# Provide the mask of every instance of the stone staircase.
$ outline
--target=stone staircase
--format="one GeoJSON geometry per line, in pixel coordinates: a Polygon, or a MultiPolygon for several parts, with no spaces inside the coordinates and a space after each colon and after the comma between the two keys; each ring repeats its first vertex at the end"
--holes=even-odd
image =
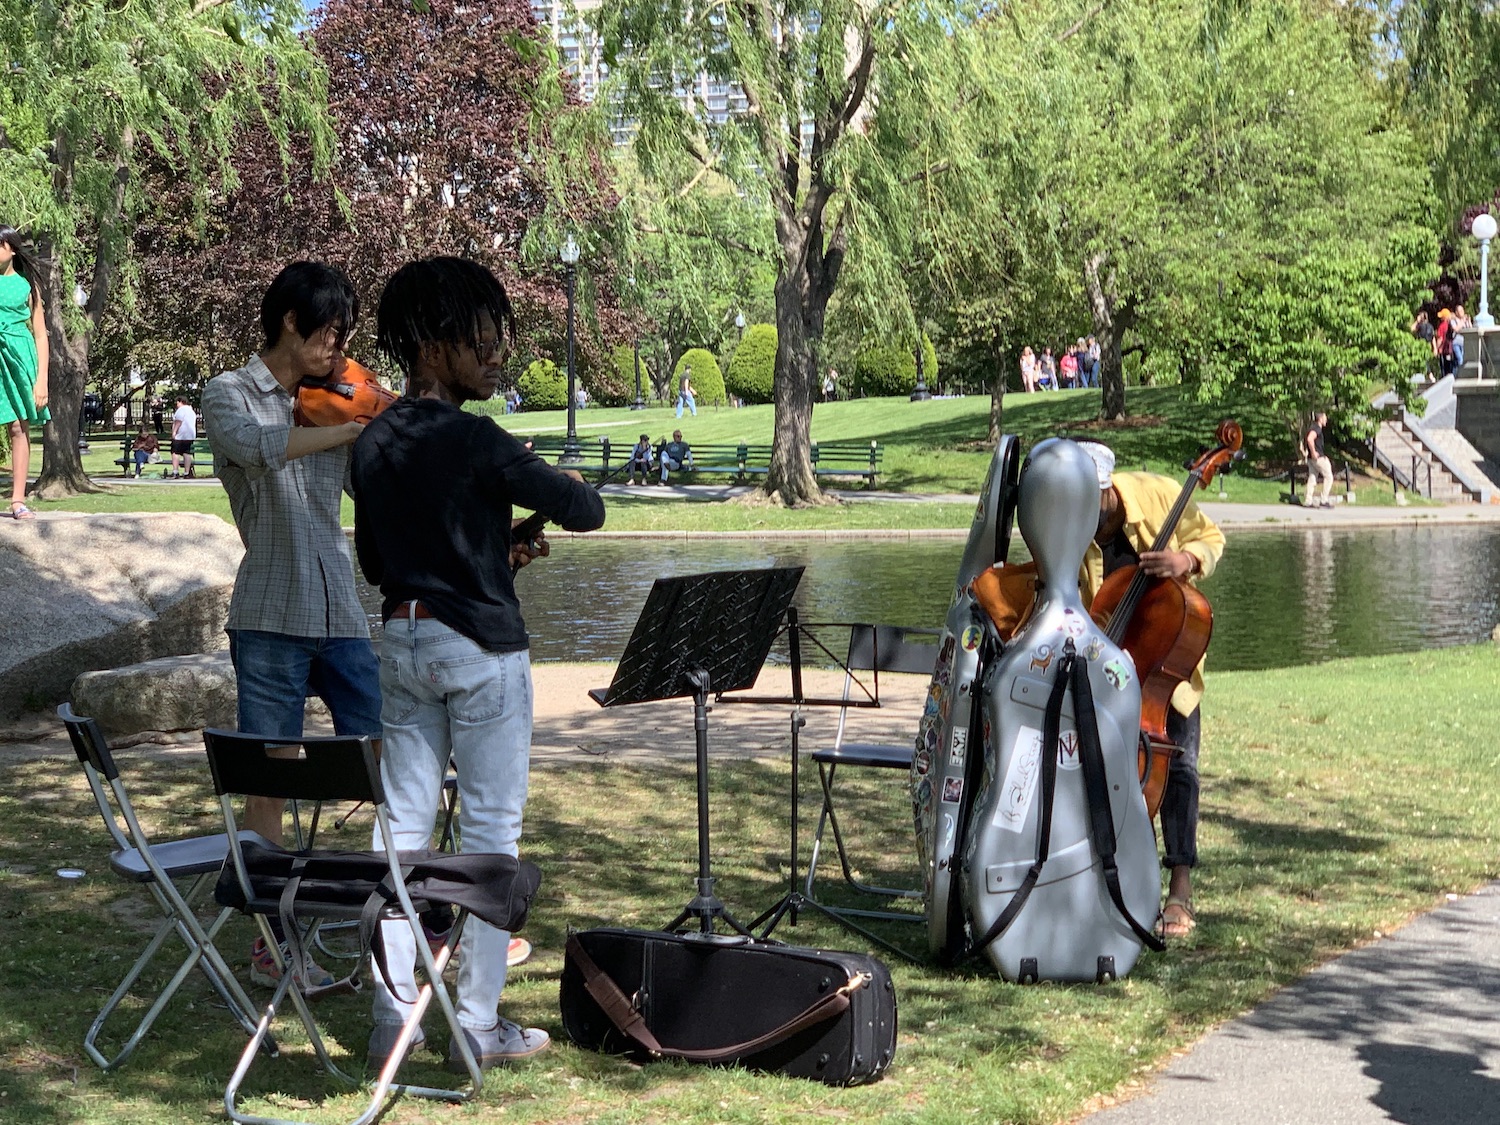
{"type": "MultiPolygon", "coordinates": [[[[1456,404],[1453,377],[1446,377],[1423,390],[1426,407],[1421,419],[1406,411],[1384,422],[1375,436],[1375,447],[1382,467],[1393,466],[1398,479],[1410,489],[1441,503],[1487,503],[1500,496],[1500,466],[1484,458],[1456,428],[1456,404]]],[[[1394,394],[1378,399],[1376,405],[1394,405],[1394,394]]]]}

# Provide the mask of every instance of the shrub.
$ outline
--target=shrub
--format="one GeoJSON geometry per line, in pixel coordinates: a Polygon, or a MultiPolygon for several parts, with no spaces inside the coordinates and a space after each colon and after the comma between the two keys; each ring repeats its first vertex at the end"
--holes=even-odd
{"type": "MultiPolygon", "coordinates": [[[[615,384],[623,389],[619,401],[601,399],[607,405],[626,405],[635,400],[635,349],[630,346],[620,345],[612,349],[611,356],[615,384]]],[[[652,393],[652,387],[650,373],[645,357],[641,358],[641,392],[643,397],[649,400],[652,393]]]]}
{"type": "Polygon", "coordinates": [[[777,328],[771,324],[756,324],[748,328],[731,358],[725,380],[726,390],[744,400],[748,404],[773,402],[773,388],[776,352],[778,344],[777,328]]]}
{"type": "Polygon", "coordinates": [[[532,362],[519,377],[517,384],[522,400],[522,410],[539,410],[565,408],[567,404],[567,393],[566,376],[551,359],[539,359],[532,362]]]}
{"type": "Polygon", "coordinates": [[[717,361],[711,352],[702,348],[694,348],[685,353],[675,366],[671,390],[674,400],[684,370],[691,366],[691,383],[695,391],[696,402],[700,405],[724,405],[727,400],[723,375],[717,361]]]}
{"type": "MultiPolygon", "coordinates": [[[[892,345],[878,345],[861,351],[856,359],[854,376],[853,393],[875,397],[909,395],[915,390],[917,379],[916,359],[912,349],[900,344],[892,345]]],[[[924,357],[924,379],[929,390],[936,390],[938,367],[935,349],[930,339],[924,334],[922,338],[924,357]]]]}
{"type": "Polygon", "coordinates": [[[630,347],[617,347],[606,351],[591,351],[578,369],[579,384],[588,392],[591,405],[612,406],[626,405],[634,396],[633,370],[630,359],[631,351],[630,347]],[[622,351],[625,357],[623,367],[618,357],[622,351]]]}

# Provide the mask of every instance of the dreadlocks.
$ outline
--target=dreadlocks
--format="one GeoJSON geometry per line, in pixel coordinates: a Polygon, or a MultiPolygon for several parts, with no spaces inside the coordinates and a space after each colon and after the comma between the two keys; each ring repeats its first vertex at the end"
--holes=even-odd
{"type": "Polygon", "coordinates": [[[379,303],[377,315],[377,345],[411,379],[417,369],[419,350],[424,343],[465,344],[479,350],[479,319],[485,312],[511,341],[515,340],[516,326],[513,309],[502,284],[489,269],[477,263],[454,257],[438,257],[411,262],[401,268],[388,280],[379,303]]]}
{"type": "Polygon", "coordinates": [[[41,272],[39,260],[26,249],[16,228],[0,223],[0,243],[4,243],[10,247],[14,253],[13,268],[27,280],[31,288],[30,304],[34,310],[40,298],[41,280],[41,272]]]}

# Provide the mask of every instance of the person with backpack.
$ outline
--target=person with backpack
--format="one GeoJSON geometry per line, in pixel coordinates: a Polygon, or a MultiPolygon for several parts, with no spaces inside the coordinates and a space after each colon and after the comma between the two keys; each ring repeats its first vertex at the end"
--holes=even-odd
{"type": "Polygon", "coordinates": [[[1453,374],[1456,369],[1454,346],[1454,330],[1453,315],[1450,309],[1441,309],[1438,313],[1438,323],[1434,339],[1434,350],[1439,362],[1440,375],[1445,377],[1453,374]]]}

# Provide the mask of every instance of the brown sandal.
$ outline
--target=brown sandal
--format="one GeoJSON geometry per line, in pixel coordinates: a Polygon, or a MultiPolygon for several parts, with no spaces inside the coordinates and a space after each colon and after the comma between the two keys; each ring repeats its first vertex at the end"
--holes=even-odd
{"type": "Polygon", "coordinates": [[[1160,924],[1160,934],[1165,939],[1182,939],[1190,935],[1196,927],[1196,920],[1191,899],[1178,896],[1168,896],[1162,910],[1160,924]]]}

